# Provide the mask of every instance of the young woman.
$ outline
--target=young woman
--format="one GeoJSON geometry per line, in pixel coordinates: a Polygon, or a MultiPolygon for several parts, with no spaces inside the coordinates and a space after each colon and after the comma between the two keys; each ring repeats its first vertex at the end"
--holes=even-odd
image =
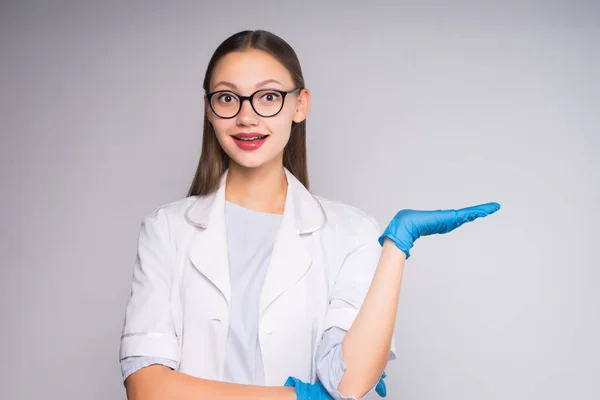
{"type": "Polygon", "coordinates": [[[284,40],[266,31],[243,31],[228,38],[216,50],[208,66],[204,81],[205,111],[202,153],[188,197],[157,209],[143,220],[120,348],[120,358],[129,400],[267,399],[356,399],[374,390],[385,397],[384,370],[389,360],[395,358],[394,328],[404,264],[415,241],[421,236],[448,232],[471,220],[496,212],[500,205],[493,203],[457,210],[433,211],[401,210],[382,232],[372,218],[348,205],[318,197],[309,192],[306,152],[306,121],[310,100],[296,53],[284,40]]]}

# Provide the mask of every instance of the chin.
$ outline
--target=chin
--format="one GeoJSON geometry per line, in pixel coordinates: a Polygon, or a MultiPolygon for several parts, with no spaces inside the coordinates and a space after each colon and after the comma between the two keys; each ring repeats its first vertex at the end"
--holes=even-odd
{"type": "Polygon", "coordinates": [[[257,168],[272,163],[279,158],[282,158],[283,150],[285,146],[285,143],[279,143],[271,141],[272,137],[258,148],[249,150],[240,148],[236,143],[228,143],[224,150],[232,161],[242,167],[247,168],[257,168]]]}
{"type": "Polygon", "coordinates": [[[248,152],[242,151],[238,149],[233,149],[233,151],[228,151],[227,153],[231,161],[239,166],[244,168],[251,169],[258,168],[271,163],[275,159],[277,158],[277,154],[267,154],[256,151],[252,152],[248,152]]]}
{"type": "Polygon", "coordinates": [[[231,161],[237,165],[245,169],[255,169],[263,166],[267,164],[268,164],[268,160],[250,160],[246,158],[231,158],[231,161]]]}

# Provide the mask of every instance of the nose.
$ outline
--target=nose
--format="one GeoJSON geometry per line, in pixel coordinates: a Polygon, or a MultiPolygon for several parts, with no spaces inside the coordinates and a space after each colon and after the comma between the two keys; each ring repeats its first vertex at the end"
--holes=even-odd
{"type": "Polygon", "coordinates": [[[246,126],[257,125],[259,120],[259,116],[255,112],[249,100],[245,99],[246,100],[242,101],[241,108],[236,118],[238,125],[242,126],[246,126]]]}

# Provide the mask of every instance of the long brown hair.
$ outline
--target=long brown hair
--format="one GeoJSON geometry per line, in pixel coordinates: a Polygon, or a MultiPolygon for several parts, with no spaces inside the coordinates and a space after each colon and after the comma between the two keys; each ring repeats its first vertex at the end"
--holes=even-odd
{"type": "MultiPolygon", "coordinates": [[[[229,53],[249,49],[255,49],[265,51],[274,57],[290,72],[296,88],[304,89],[305,85],[300,63],[294,50],[286,41],[274,34],[263,30],[246,30],[232,35],[218,46],[209,62],[203,83],[204,93],[209,93],[209,86],[215,66],[220,59],[229,53]]],[[[201,155],[198,166],[187,196],[210,194],[218,188],[221,177],[229,166],[229,159],[217,140],[213,126],[208,120],[205,106],[201,155]]],[[[299,123],[292,122],[290,138],[284,150],[283,159],[284,166],[308,189],[309,184],[306,155],[306,119],[299,123]]]]}

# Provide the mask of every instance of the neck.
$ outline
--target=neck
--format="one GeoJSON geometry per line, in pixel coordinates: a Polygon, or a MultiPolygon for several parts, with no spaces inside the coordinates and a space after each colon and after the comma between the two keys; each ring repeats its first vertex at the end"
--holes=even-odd
{"type": "Polygon", "coordinates": [[[243,207],[251,209],[255,211],[271,213],[282,214],[283,212],[287,190],[287,179],[282,165],[274,166],[267,165],[256,168],[246,168],[231,162],[226,182],[225,195],[226,200],[243,207]]]}

